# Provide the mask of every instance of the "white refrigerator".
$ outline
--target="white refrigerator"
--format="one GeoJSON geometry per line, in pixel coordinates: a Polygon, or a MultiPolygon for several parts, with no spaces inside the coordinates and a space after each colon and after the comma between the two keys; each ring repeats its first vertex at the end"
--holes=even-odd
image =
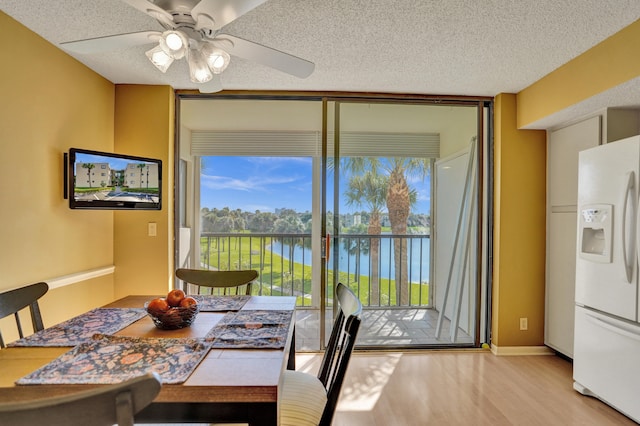
{"type": "Polygon", "coordinates": [[[639,297],[638,286],[638,217],[640,213],[638,202],[640,159],[640,135],[582,151],[579,156],[577,252],[576,256],[575,325],[573,368],[574,389],[586,395],[596,397],[640,423],[640,326],[638,314],[639,297]]]}

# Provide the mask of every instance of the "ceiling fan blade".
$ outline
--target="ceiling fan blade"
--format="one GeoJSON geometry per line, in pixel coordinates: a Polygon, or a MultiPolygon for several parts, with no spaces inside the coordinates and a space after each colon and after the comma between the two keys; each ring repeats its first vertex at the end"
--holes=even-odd
{"type": "Polygon", "coordinates": [[[157,42],[161,34],[159,31],[144,31],[140,32],[128,33],[116,35],[68,42],[61,43],[60,46],[66,50],[77,53],[84,54],[90,54],[125,48],[157,42]]]}
{"type": "Polygon", "coordinates": [[[200,85],[199,90],[200,93],[213,93],[218,92],[223,90],[219,74],[214,74],[212,79],[209,81],[200,85]]]}
{"type": "Polygon", "coordinates": [[[215,31],[226,25],[258,6],[266,2],[268,0],[202,0],[194,6],[191,12],[192,17],[196,20],[198,28],[206,28],[215,31]]]}
{"type": "Polygon", "coordinates": [[[171,27],[174,27],[173,17],[170,13],[147,0],[121,0],[133,7],[151,16],[161,22],[171,27]]]}
{"type": "Polygon", "coordinates": [[[237,37],[226,34],[220,34],[212,42],[220,42],[220,47],[227,51],[231,55],[236,56],[262,64],[300,78],[306,78],[313,72],[315,67],[314,63],[292,55],[237,37]],[[230,47],[229,41],[234,46],[230,47]]]}

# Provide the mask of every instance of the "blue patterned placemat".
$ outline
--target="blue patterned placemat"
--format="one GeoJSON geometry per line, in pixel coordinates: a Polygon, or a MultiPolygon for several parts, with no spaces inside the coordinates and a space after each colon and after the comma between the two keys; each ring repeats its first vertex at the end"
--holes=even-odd
{"type": "Polygon", "coordinates": [[[56,325],[43,330],[11,343],[7,346],[55,346],[59,347],[70,346],[74,346],[91,340],[92,336],[97,333],[107,334],[111,334],[115,333],[146,315],[146,311],[142,308],[97,308],[88,312],[56,325]]]}
{"type": "Polygon", "coordinates": [[[183,383],[197,366],[211,347],[201,339],[140,338],[95,334],[90,342],[83,343],[32,373],[15,382],[19,385],[46,384],[103,384],[118,383],[154,370],[160,375],[164,384],[176,384],[183,383]]]}
{"type": "Polygon", "coordinates": [[[244,306],[251,297],[246,295],[236,296],[222,296],[200,295],[192,295],[197,300],[200,312],[231,311],[238,311],[244,306]]]}
{"type": "Polygon", "coordinates": [[[292,317],[294,311],[268,310],[248,310],[228,313],[205,337],[206,340],[211,342],[212,348],[236,348],[279,349],[284,347],[292,317]]]}

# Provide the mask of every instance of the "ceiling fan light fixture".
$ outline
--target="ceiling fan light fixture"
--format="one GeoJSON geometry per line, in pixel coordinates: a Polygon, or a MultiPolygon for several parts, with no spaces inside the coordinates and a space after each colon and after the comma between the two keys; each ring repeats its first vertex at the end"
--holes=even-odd
{"type": "Polygon", "coordinates": [[[214,74],[220,74],[226,69],[230,62],[230,55],[225,51],[221,49],[216,47],[211,43],[205,43],[202,49],[202,53],[204,56],[209,67],[214,74]]]}
{"type": "Polygon", "coordinates": [[[213,74],[206,61],[203,55],[199,50],[195,49],[190,49],[187,58],[190,74],[190,80],[195,83],[205,83],[209,81],[213,78],[213,74]]]}
{"type": "Polygon", "coordinates": [[[174,59],[181,59],[186,53],[189,46],[189,42],[187,36],[182,32],[178,30],[169,30],[164,32],[160,38],[159,43],[160,46],[166,54],[170,56],[174,59]]]}
{"type": "Polygon", "coordinates": [[[172,57],[165,53],[161,46],[159,45],[151,49],[146,52],[146,55],[149,59],[161,72],[165,73],[174,60],[172,57]]]}
{"type": "MultiPolygon", "coordinates": [[[[156,20],[162,29],[131,32],[60,43],[64,49],[83,55],[99,54],[103,52],[150,44],[147,48],[146,55],[158,70],[165,74],[172,63],[184,58],[188,63],[191,80],[201,85],[197,88],[204,93],[212,93],[222,90],[219,75],[225,71],[230,61],[230,54],[255,62],[296,77],[305,78],[313,73],[315,65],[311,62],[287,53],[225,33],[221,31],[238,18],[268,0],[122,0],[130,6],[156,20]]],[[[182,84],[182,79],[169,84],[182,84]]]]}

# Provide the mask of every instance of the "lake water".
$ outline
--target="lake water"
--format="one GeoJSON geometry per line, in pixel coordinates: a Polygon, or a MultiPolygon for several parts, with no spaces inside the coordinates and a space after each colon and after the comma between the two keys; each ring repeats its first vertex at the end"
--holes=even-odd
{"type": "MultiPolygon", "coordinates": [[[[408,246],[409,270],[411,282],[429,282],[430,238],[427,236],[410,238],[411,242],[408,246]]],[[[394,279],[395,270],[393,240],[382,236],[380,243],[380,277],[394,279]]],[[[355,273],[358,254],[349,254],[344,246],[339,244],[339,271],[344,272],[355,273]]],[[[311,249],[294,246],[293,262],[311,264],[311,249]]],[[[289,245],[276,241],[272,241],[271,251],[289,260],[289,245]]],[[[370,276],[370,258],[369,254],[360,253],[359,275],[370,276]]],[[[329,254],[333,257],[333,251],[329,254]]]]}

